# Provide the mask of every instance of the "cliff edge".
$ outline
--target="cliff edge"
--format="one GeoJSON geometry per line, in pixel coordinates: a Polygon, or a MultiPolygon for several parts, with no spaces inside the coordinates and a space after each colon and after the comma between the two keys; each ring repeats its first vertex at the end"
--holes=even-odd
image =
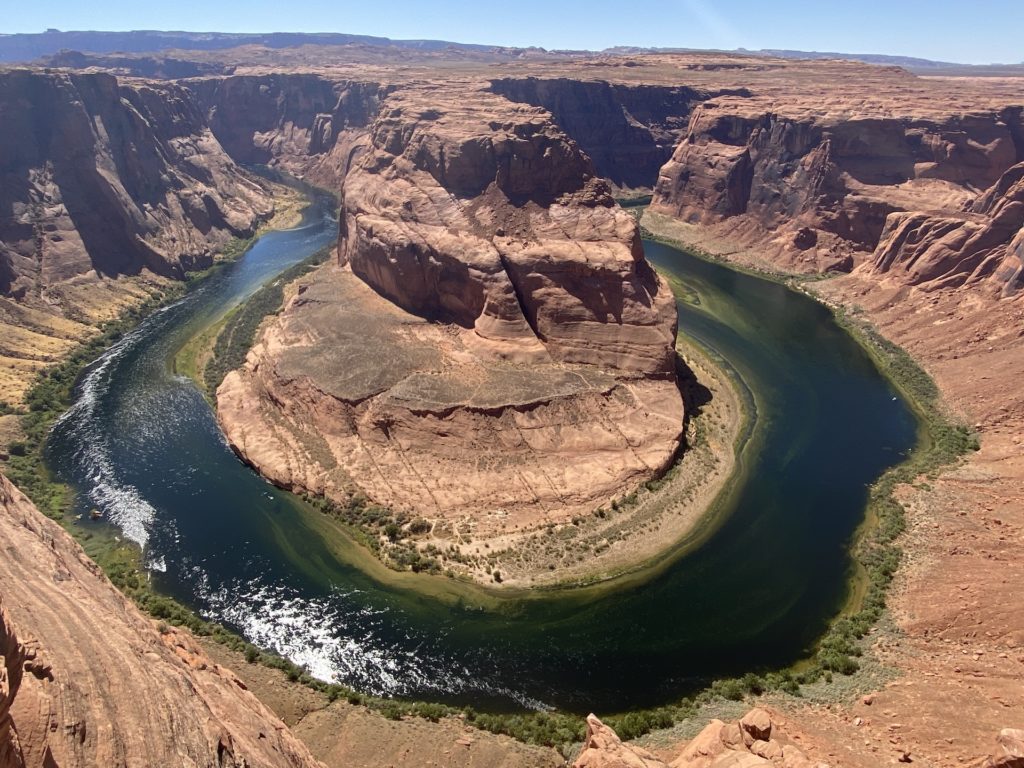
{"type": "Polygon", "coordinates": [[[63,529],[43,516],[6,478],[0,476],[0,539],[5,543],[0,565],[0,767],[60,766],[64,768],[101,766],[188,765],[215,768],[251,766],[310,768],[321,766],[275,715],[255,698],[232,672],[211,662],[187,632],[167,627],[159,628],[118,591],[63,529]]]}

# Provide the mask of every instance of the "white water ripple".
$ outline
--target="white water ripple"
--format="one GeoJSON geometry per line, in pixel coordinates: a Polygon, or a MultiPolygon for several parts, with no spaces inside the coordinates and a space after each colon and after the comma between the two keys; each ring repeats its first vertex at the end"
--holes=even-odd
{"type": "Polygon", "coordinates": [[[52,429],[67,432],[75,446],[74,460],[80,466],[89,468],[91,482],[85,493],[90,503],[102,512],[107,520],[119,527],[125,536],[144,549],[149,541],[149,530],[156,516],[156,509],[146,501],[137,487],[120,479],[111,455],[110,439],[100,427],[102,420],[95,415],[109,386],[111,370],[119,360],[149,338],[144,329],[159,321],[160,315],[182,302],[177,302],[155,312],[134,332],[125,336],[104,353],[83,377],[79,385],[78,395],[71,407],[55,421],[52,429]]]}
{"type": "Polygon", "coordinates": [[[212,589],[208,576],[201,567],[195,566],[193,572],[196,594],[208,607],[203,613],[207,618],[234,626],[252,643],[270,649],[304,668],[314,677],[327,682],[347,684],[367,693],[384,696],[421,696],[426,692],[447,695],[476,691],[514,701],[528,709],[543,710],[551,708],[541,701],[485,679],[462,663],[439,655],[439,645],[420,642],[412,649],[387,641],[386,636],[387,611],[362,605],[356,591],[336,590],[327,597],[307,598],[290,586],[279,583],[266,583],[260,578],[231,582],[212,589]]]}

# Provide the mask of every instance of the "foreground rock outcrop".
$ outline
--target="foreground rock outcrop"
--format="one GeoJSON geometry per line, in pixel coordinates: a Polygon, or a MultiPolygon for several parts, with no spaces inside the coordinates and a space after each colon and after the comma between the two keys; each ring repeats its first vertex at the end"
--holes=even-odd
{"type": "Polygon", "coordinates": [[[814,762],[797,746],[776,728],[768,711],[756,707],[736,722],[728,723],[714,719],[693,739],[689,742],[671,759],[664,760],[639,746],[623,743],[614,731],[593,715],[587,717],[587,735],[581,752],[573,764],[573,768],[752,768],[776,766],[780,768],[827,768],[826,764],[814,762]]]}
{"type": "Polygon", "coordinates": [[[366,150],[344,181],[339,263],[320,270],[264,335],[244,370],[229,375],[218,392],[219,418],[234,447],[276,483],[345,501],[356,493],[410,515],[423,516],[458,540],[452,522],[467,518],[489,535],[529,530],[591,512],[613,496],[668,467],[680,444],[684,412],[675,374],[675,302],[666,285],[645,261],[635,220],[617,207],[587,158],[542,109],[517,105],[489,92],[434,88],[397,90],[383,102],[366,150]]]}
{"type": "Polygon", "coordinates": [[[320,765],[274,715],[250,693],[234,674],[210,661],[188,633],[171,628],[159,628],[120,594],[65,531],[42,515],[7,479],[0,476],[0,537],[5,551],[0,561],[0,764],[3,768],[123,766],[271,766],[313,768],[320,765]]]}
{"type": "Polygon", "coordinates": [[[985,763],[985,768],[1024,768],[1024,730],[1007,728],[1002,730],[997,737],[998,752],[987,759],[985,763]]]}

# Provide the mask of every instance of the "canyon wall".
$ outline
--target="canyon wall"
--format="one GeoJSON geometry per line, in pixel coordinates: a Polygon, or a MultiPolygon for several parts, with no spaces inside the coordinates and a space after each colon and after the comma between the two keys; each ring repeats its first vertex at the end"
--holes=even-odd
{"type": "Polygon", "coordinates": [[[807,102],[764,104],[765,99],[718,98],[704,102],[695,110],[686,135],[660,174],[651,210],[699,227],[703,237],[720,239],[718,251],[755,250],[763,266],[796,272],[847,271],[866,261],[882,272],[898,265],[912,273],[911,282],[936,280],[962,282],[992,275],[1005,282],[1020,270],[1011,244],[1021,225],[1012,188],[1020,173],[1012,168],[1024,159],[1024,124],[1019,106],[954,112],[941,102],[930,110],[910,94],[905,105],[889,104],[872,109],[815,112],[807,102]]]}
{"type": "Polygon", "coordinates": [[[189,633],[170,627],[158,627],[117,590],[62,528],[39,513],[26,497],[0,475],[0,538],[5,550],[0,562],[0,764],[1,768],[188,765],[216,768],[251,766],[314,768],[321,765],[274,714],[256,699],[233,673],[209,660],[189,633]]]}
{"type": "Polygon", "coordinates": [[[0,74],[0,203],[0,294],[22,298],[89,273],[105,277],[137,274],[143,270],[180,278],[185,271],[210,265],[215,250],[233,238],[251,235],[260,219],[268,217],[274,208],[268,190],[237,167],[217,142],[188,91],[174,84],[122,83],[109,74],[60,74],[16,69],[0,74]]]}
{"type": "Polygon", "coordinates": [[[115,319],[190,270],[206,268],[232,239],[250,237],[275,208],[270,186],[240,169],[218,143],[190,91],[176,84],[120,80],[107,73],[70,73],[15,69],[0,72],[0,290],[0,402],[19,405],[38,373],[93,335],[100,324],[115,319]]]}
{"type": "Polygon", "coordinates": [[[271,165],[331,191],[337,191],[361,148],[367,127],[377,114],[381,100],[391,87],[372,80],[356,80],[313,73],[267,73],[186,80],[187,88],[195,94],[217,139],[237,163],[271,165]]]}
{"type": "Polygon", "coordinates": [[[618,187],[629,189],[649,189],[654,186],[660,169],[670,158],[675,147],[685,134],[693,108],[702,101],[728,93],[742,95],[742,89],[698,89],[683,85],[633,84],[570,78],[508,78],[492,80],[492,90],[510,100],[542,107],[551,112],[558,125],[579,144],[593,162],[596,173],[618,187]]]}
{"type": "Polygon", "coordinates": [[[1024,162],[1010,167],[983,195],[971,203],[968,210],[936,213],[913,211],[893,213],[887,219],[877,247],[865,271],[872,274],[900,275],[910,285],[929,285],[935,287],[958,287],[964,285],[991,286],[1000,296],[1014,296],[1024,285],[1024,162]]]}

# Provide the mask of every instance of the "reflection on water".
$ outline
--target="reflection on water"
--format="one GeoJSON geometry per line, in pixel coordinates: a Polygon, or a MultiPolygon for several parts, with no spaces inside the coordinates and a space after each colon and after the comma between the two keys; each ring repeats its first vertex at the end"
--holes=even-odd
{"type": "Polygon", "coordinates": [[[756,397],[759,414],[742,484],[727,498],[728,517],[704,545],[643,581],[616,588],[497,601],[474,589],[426,576],[384,578],[333,522],[262,480],[238,461],[224,442],[208,405],[189,381],[170,372],[169,360],[185,340],[278,273],[335,239],[337,232],[326,201],[321,201],[299,229],[265,235],[241,260],[221,271],[180,302],[152,316],[90,368],[80,384],[74,405],[53,430],[48,453],[54,472],[80,490],[79,512],[95,507],[143,547],[158,587],[263,646],[274,648],[324,679],[342,681],[371,693],[421,697],[488,707],[543,706],[611,711],[664,702],[710,678],[794,660],[814,641],[843,598],[849,563],[844,547],[862,517],[867,485],[914,443],[913,416],[860,349],[816,303],[783,287],[695,259],[665,246],[646,243],[649,258],[680,285],[680,328],[730,362],[756,397]]]}

